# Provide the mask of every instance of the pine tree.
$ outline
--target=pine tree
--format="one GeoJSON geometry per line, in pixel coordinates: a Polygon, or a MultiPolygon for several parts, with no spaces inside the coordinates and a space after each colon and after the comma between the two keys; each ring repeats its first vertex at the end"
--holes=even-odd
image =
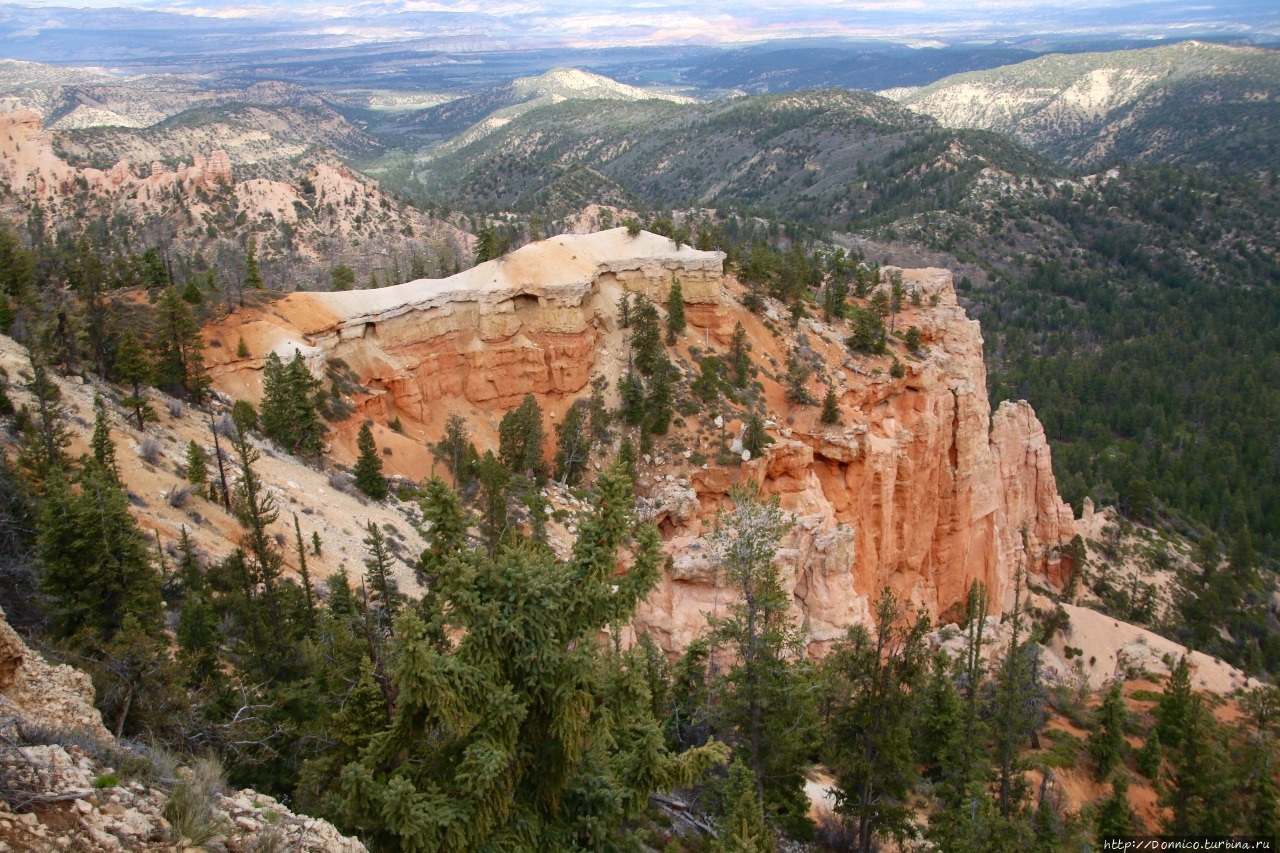
{"type": "Polygon", "coordinates": [[[158,300],[153,347],[156,354],[155,380],[159,386],[177,393],[185,393],[198,404],[202,402],[211,384],[203,359],[203,341],[199,333],[199,327],[189,307],[175,287],[168,287],[158,300]]]}
{"type": "Polygon", "coordinates": [[[321,450],[324,426],[320,418],[316,399],[321,384],[314,379],[302,358],[300,351],[295,349],[295,356],[286,367],[274,352],[269,353],[264,364],[261,421],[264,434],[280,443],[286,450],[308,456],[318,456],[321,450]]]}
{"type": "Polygon", "coordinates": [[[247,244],[243,290],[261,289],[265,286],[261,274],[256,254],[257,249],[256,238],[250,234],[247,244]]]}
{"type": "Polygon", "coordinates": [[[64,450],[70,443],[71,437],[66,425],[67,417],[60,389],[41,358],[33,353],[31,361],[32,377],[26,387],[34,399],[34,410],[30,414],[22,431],[19,458],[20,464],[35,476],[36,482],[42,482],[65,464],[64,450]]]}
{"type": "Polygon", "coordinates": [[[629,435],[624,435],[621,441],[617,457],[617,463],[621,470],[627,477],[633,488],[638,484],[637,456],[634,445],[629,435]]]}
{"type": "Polygon", "coordinates": [[[557,447],[554,476],[563,485],[576,485],[586,468],[589,456],[591,440],[587,419],[587,406],[584,401],[579,400],[571,404],[561,422],[555,426],[557,437],[557,447]]]}
{"type": "Polygon", "coordinates": [[[362,425],[357,437],[358,457],[354,467],[355,484],[360,491],[375,501],[380,501],[386,498],[389,491],[386,479],[382,473],[382,462],[368,422],[362,425]]]}
{"type": "Polygon", "coordinates": [[[755,781],[748,764],[735,760],[730,764],[729,773],[724,792],[725,813],[720,822],[720,835],[712,849],[724,853],[773,853],[776,849],[776,839],[766,823],[755,781]]]}
{"type": "Polygon", "coordinates": [[[1170,754],[1169,771],[1161,804],[1170,809],[1164,830],[1169,835],[1229,835],[1233,828],[1233,815],[1232,780],[1227,772],[1227,753],[1220,729],[1211,712],[1200,697],[1192,695],[1183,720],[1181,732],[1176,736],[1178,745],[1170,754]]]}
{"type": "Polygon", "coordinates": [[[1090,733],[1088,740],[1089,752],[1095,764],[1095,778],[1100,780],[1108,778],[1117,766],[1123,766],[1128,748],[1124,733],[1129,717],[1122,691],[1122,681],[1114,680],[1095,715],[1098,728],[1090,733]]]}
{"type": "Polygon", "coordinates": [[[745,388],[750,378],[751,363],[747,341],[746,330],[739,321],[735,326],[731,340],[730,350],[728,360],[733,370],[733,385],[738,388],[745,388]]]}
{"type": "Polygon", "coordinates": [[[667,360],[658,324],[658,313],[652,302],[642,294],[638,294],[633,312],[631,345],[634,355],[635,366],[643,376],[650,376],[663,367],[667,360]]]}
{"type": "Polygon", "coordinates": [[[218,676],[220,642],[217,627],[217,616],[214,610],[210,586],[196,556],[185,524],[181,530],[179,547],[181,555],[178,568],[178,573],[182,589],[182,600],[176,637],[179,649],[179,659],[187,673],[187,684],[192,685],[205,684],[218,676]]]}
{"type": "Polygon", "coordinates": [[[1276,770],[1275,747],[1270,733],[1263,731],[1248,734],[1245,744],[1245,753],[1239,765],[1237,788],[1242,793],[1243,809],[1242,830],[1249,835],[1274,838],[1280,829],[1280,807],[1277,802],[1280,795],[1275,778],[1276,770]]]}
{"type": "Polygon", "coordinates": [[[110,427],[106,412],[105,406],[100,396],[95,395],[94,401],[95,417],[94,426],[90,444],[93,456],[96,462],[102,467],[103,471],[113,478],[119,481],[119,472],[116,459],[115,445],[110,433],[110,427]]]}
{"type": "Polygon", "coordinates": [[[430,585],[448,560],[461,556],[465,548],[469,519],[456,493],[440,477],[431,477],[424,486],[423,495],[419,502],[426,528],[427,547],[423,552],[419,561],[419,568],[430,585]]]}
{"type": "Polygon", "coordinates": [[[914,620],[907,619],[903,607],[886,587],[875,605],[875,636],[862,624],[851,628],[845,641],[837,648],[832,665],[841,694],[831,712],[829,766],[837,773],[836,812],[854,820],[859,853],[871,853],[878,840],[892,838],[898,846],[918,835],[910,796],[918,776],[918,761],[912,746],[928,665],[927,646],[928,618],[918,614],[914,620]]]}
{"type": "Polygon", "coordinates": [[[474,466],[477,456],[475,448],[471,442],[469,429],[464,417],[454,412],[446,419],[443,434],[439,442],[430,447],[434,457],[444,462],[451,475],[454,487],[460,489],[474,479],[474,466]]]}
{"type": "Polygon", "coordinates": [[[338,774],[344,819],[366,828],[373,848],[433,850],[517,849],[521,850],[614,849],[623,823],[645,811],[650,793],[686,783],[725,754],[718,744],[675,756],[665,749],[638,660],[627,654],[625,666],[597,648],[596,639],[608,624],[625,624],[657,579],[661,560],[657,534],[647,527],[637,535],[635,562],[624,575],[617,574],[617,551],[631,533],[631,505],[624,482],[611,471],[596,482],[602,497],[594,514],[585,519],[571,557],[560,562],[547,550],[519,544],[488,556],[478,551],[448,562],[436,582],[453,645],[438,649],[418,613],[410,608],[398,620],[392,642],[394,708],[388,725],[338,774]]]}
{"type": "Polygon", "coordinates": [[[192,439],[188,445],[186,455],[187,480],[200,491],[207,485],[208,474],[206,460],[204,452],[192,439]]]}
{"type": "Polygon", "coordinates": [[[1104,839],[1115,836],[1130,836],[1133,828],[1133,818],[1128,798],[1129,779],[1127,774],[1122,770],[1112,776],[1112,794],[1099,805],[1096,827],[1096,836],[1100,846],[1104,839]]]}
{"type": "Polygon", "coordinates": [[[54,636],[69,638],[84,630],[107,642],[131,615],[148,631],[158,631],[161,624],[160,578],[143,537],[129,511],[129,501],[119,482],[90,457],[80,470],[73,484],[61,476],[46,481],[37,524],[38,546],[42,568],[40,590],[52,600],[52,625],[54,636]]]}
{"type": "Polygon", "coordinates": [[[328,595],[327,604],[329,612],[335,617],[344,618],[352,616],[356,611],[356,601],[344,566],[328,578],[326,583],[328,595]]]}
{"type": "Polygon", "coordinates": [[[620,401],[620,416],[624,423],[630,426],[638,426],[645,418],[645,391],[643,382],[633,371],[629,371],[620,379],[618,385],[620,401]]]}
{"type": "Polygon", "coordinates": [[[852,321],[852,333],[846,340],[846,344],[852,351],[867,354],[883,354],[887,348],[887,332],[883,321],[875,311],[855,306],[850,306],[850,314],[852,321]]]}
{"type": "Polygon", "coordinates": [[[794,405],[812,405],[816,402],[808,390],[807,383],[811,371],[808,365],[793,355],[787,360],[786,389],[786,399],[794,405]]]}
{"type": "Polygon", "coordinates": [[[838,400],[834,386],[829,385],[826,393],[824,397],[820,417],[821,423],[831,425],[840,424],[840,412],[838,400]]]}
{"type": "Polygon", "coordinates": [[[480,525],[484,535],[488,552],[491,556],[507,533],[507,487],[510,481],[511,475],[507,467],[493,455],[492,451],[487,451],[478,466],[482,512],[480,525]]]}
{"type": "Polygon", "coordinates": [[[907,331],[904,340],[906,346],[909,352],[916,354],[920,351],[922,343],[922,330],[917,326],[911,326],[907,331]]]}
{"type": "Polygon", "coordinates": [[[1184,655],[1173,668],[1163,690],[1161,698],[1153,712],[1157,722],[1155,731],[1162,746],[1169,748],[1176,748],[1181,746],[1188,719],[1195,699],[1191,686],[1189,665],[1184,655]]]}
{"type": "Polygon", "coordinates": [[[606,443],[612,440],[610,425],[613,416],[606,403],[605,394],[608,389],[608,379],[604,376],[597,376],[591,380],[591,393],[588,399],[587,408],[588,431],[592,448],[606,443]]]}
{"type": "Polygon", "coordinates": [[[791,620],[788,596],[783,592],[773,560],[779,540],[791,524],[782,513],[776,497],[766,502],[755,491],[753,485],[736,487],[731,496],[736,508],[719,516],[711,540],[718,571],[739,599],[724,617],[711,619],[713,643],[726,651],[733,663],[723,677],[724,689],[720,704],[722,717],[737,730],[741,756],[754,775],[768,811],[782,815],[785,823],[801,827],[806,820],[807,806],[802,769],[814,744],[813,708],[807,697],[807,664],[803,662],[804,637],[791,620]],[[771,709],[787,708],[786,714],[771,713],[771,709]]]}
{"type": "Polygon", "coordinates": [[[369,556],[365,559],[366,575],[371,592],[371,601],[376,607],[376,618],[381,631],[388,632],[391,624],[403,603],[403,597],[392,574],[392,560],[384,533],[376,523],[369,521],[366,525],[366,535],[363,541],[369,556]]]}
{"type": "Polygon", "coordinates": [[[1001,665],[996,674],[994,719],[995,749],[998,767],[998,798],[1001,817],[1008,820],[1025,793],[1018,751],[1037,735],[1037,731],[1043,723],[1043,707],[1046,701],[1041,687],[1038,682],[1039,648],[1023,631],[1025,614],[1023,608],[1024,574],[1020,568],[1015,576],[1014,603],[1008,618],[1010,625],[1010,640],[1001,665]]]}
{"type": "Polygon", "coordinates": [[[681,285],[678,278],[674,278],[668,294],[668,307],[666,344],[674,346],[678,334],[682,333],[686,327],[685,309],[681,285]]]}
{"type": "Polygon", "coordinates": [[[761,455],[767,445],[773,443],[773,439],[767,434],[764,422],[760,415],[753,412],[748,417],[745,431],[743,435],[743,447],[751,453],[752,457],[757,457],[761,455]]]}
{"type": "Polygon", "coordinates": [[[632,320],[632,305],[631,292],[624,290],[619,298],[617,305],[617,309],[619,320],[619,327],[625,329],[630,327],[632,320]]]}
{"type": "Polygon", "coordinates": [[[709,354],[703,357],[699,364],[700,374],[690,385],[691,392],[701,399],[709,403],[716,403],[719,398],[724,368],[724,363],[717,355],[709,354]]]}
{"type": "Polygon", "coordinates": [[[295,545],[298,562],[298,571],[303,590],[306,608],[306,624],[308,629],[314,627],[315,621],[315,610],[314,593],[306,558],[306,550],[300,528],[300,524],[297,514],[294,512],[295,545]]]}
{"type": "Polygon", "coordinates": [[[254,625],[265,624],[273,641],[270,648],[256,643],[252,653],[258,667],[266,674],[279,675],[292,659],[286,646],[280,601],[279,580],[283,566],[283,557],[268,529],[278,518],[278,508],[252,465],[260,458],[244,431],[238,430],[233,438],[233,446],[239,462],[239,478],[236,484],[234,506],[239,520],[245,530],[239,545],[247,557],[246,566],[251,587],[247,603],[251,611],[247,615],[254,625]],[[256,612],[254,594],[259,587],[265,612],[256,612]]]}
{"type": "Polygon", "coordinates": [[[116,354],[113,368],[115,376],[123,383],[127,383],[131,389],[130,395],[121,401],[121,405],[134,410],[139,430],[144,428],[146,417],[150,412],[150,408],[143,394],[143,386],[152,379],[153,369],[149,356],[132,332],[127,330],[122,334],[116,354]]]}
{"type": "Polygon", "coordinates": [[[499,454],[502,462],[512,474],[535,476],[542,470],[544,436],[542,422],[543,412],[532,394],[526,394],[519,406],[505,415],[499,425],[499,454]]]}
{"type": "Polygon", "coordinates": [[[673,415],[673,406],[674,384],[677,372],[675,368],[668,362],[666,366],[656,371],[651,378],[645,401],[645,416],[643,424],[649,435],[666,435],[673,415]]]}

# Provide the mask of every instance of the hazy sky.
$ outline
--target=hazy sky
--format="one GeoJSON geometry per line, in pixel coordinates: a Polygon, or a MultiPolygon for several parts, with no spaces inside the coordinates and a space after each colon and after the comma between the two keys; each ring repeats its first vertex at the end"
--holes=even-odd
{"type": "Polygon", "coordinates": [[[1052,2],[1037,0],[847,0],[640,0],[631,3],[614,0],[375,0],[347,4],[325,0],[265,0],[234,2],[227,0],[36,0],[22,4],[0,3],[0,30],[9,27],[9,36],[62,29],[91,30],[114,24],[159,29],[177,25],[210,31],[256,27],[329,43],[471,36],[515,43],[532,41],[575,45],[734,42],[786,37],[835,36],[949,41],[1053,33],[1123,37],[1211,33],[1251,35],[1274,33],[1280,28],[1280,1],[1238,0],[1231,2],[1184,3],[1167,0],[1076,0],[1052,2]]]}

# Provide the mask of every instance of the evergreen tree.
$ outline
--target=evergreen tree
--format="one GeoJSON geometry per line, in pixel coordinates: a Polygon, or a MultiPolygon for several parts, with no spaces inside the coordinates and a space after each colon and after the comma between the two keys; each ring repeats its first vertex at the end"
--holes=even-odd
{"type": "Polygon", "coordinates": [[[179,650],[179,659],[187,673],[187,684],[194,686],[208,683],[219,675],[219,648],[220,642],[211,588],[195,554],[187,529],[184,524],[180,536],[180,559],[178,570],[182,591],[182,600],[176,637],[179,650]]]}
{"type": "Polygon", "coordinates": [[[306,550],[300,528],[300,524],[297,514],[294,512],[295,546],[298,562],[298,571],[303,590],[306,607],[306,625],[308,629],[314,627],[315,619],[315,610],[314,593],[306,558],[306,550]]]}
{"type": "Polygon", "coordinates": [[[198,404],[202,402],[211,384],[203,359],[203,341],[199,333],[199,326],[192,314],[190,308],[176,288],[170,287],[165,289],[158,301],[153,346],[156,356],[155,376],[158,386],[171,391],[188,395],[198,404]]]}
{"type": "Polygon", "coordinates": [[[338,571],[329,577],[326,583],[328,596],[327,605],[329,611],[334,617],[346,618],[356,614],[356,601],[350,585],[345,567],[340,567],[338,571]]]}
{"type": "Polygon", "coordinates": [[[419,568],[430,587],[448,560],[461,556],[466,547],[469,519],[456,493],[440,477],[432,477],[425,484],[420,504],[426,529],[427,548],[423,552],[419,561],[419,568]]]}
{"type": "Polygon", "coordinates": [[[192,439],[188,445],[186,455],[186,476],[188,481],[199,490],[203,490],[207,486],[208,475],[206,459],[204,452],[192,439]]]}
{"type": "Polygon", "coordinates": [[[256,254],[257,249],[256,238],[251,234],[247,242],[243,290],[252,290],[261,289],[265,286],[261,274],[256,254]]]}
{"type": "Polygon", "coordinates": [[[831,713],[828,766],[837,774],[836,811],[854,821],[859,853],[871,853],[878,839],[892,838],[899,846],[918,834],[910,798],[918,775],[918,761],[913,749],[913,734],[928,666],[927,646],[928,618],[920,615],[904,625],[905,612],[887,587],[875,605],[875,638],[864,625],[851,627],[846,640],[837,648],[832,666],[842,693],[831,713]]]}
{"type": "Polygon", "coordinates": [[[632,527],[625,480],[612,471],[596,482],[601,495],[596,513],[585,520],[571,558],[559,562],[547,550],[518,545],[489,556],[475,551],[447,563],[436,584],[455,644],[445,651],[436,647],[417,613],[408,609],[397,622],[392,657],[395,706],[389,722],[339,775],[345,822],[364,827],[375,849],[613,849],[623,822],[642,813],[653,791],[688,783],[724,753],[715,743],[675,757],[665,749],[639,662],[626,654],[626,665],[600,654],[595,639],[609,624],[625,624],[657,579],[660,560],[659,539],[650,528],[637,533],[636,561],[624,575],[617,575],[616,554],[632,527]]]}
{"type": "Polygon", "coordinates": [[[129,384],[131,391],[130,395],[121,401],[121,405],[134,410],[139,430],[143,430],[147,415],[151,413],[150,408],[143,394],[143,386],[152,379],[153,369],[149,356],[132,332],[126,330],[121,336],[113,367],[114,373],[120,382],[129,384]]]}
{"type": "Polygon", "coordinates": [[[776,849],[776,841],[772,831],[767,826],[754,779],[749,766],[744,762],[735,760],[731,763],[724,793],[725,813],[720,822],[720,835],[713,848],[718,853],[773,853],[776,849]]]}
{"type": "Polygon", "coordinates": [[[630,327],[632,319],[632,305],[631,292],[624,290],[618,300],[617,307],[620,328],[625,329],[630,327]]]}
{"type": "Polygon", "coordinates": [[[1124,735],[1124,730],[1128,723],[1129,715],[1124,699],[1121,681],[1114,679],[1095,715],[1097,727],[1090,735],[1088,740],[1089,752],[1095,764],[1095,777],[1101,780],[1109,777],[1117,766],[1123,766],[1128,748],[1124,735]]]}
{"type": "Polygon", "coordinates": [[[366,534],[364,544],[368,550],[368,556],[365,561],[366,575],[371,591],[370,598],[376,612],[376,619],[381,631],[389,632],[391,623],[403,604],[403,596],[399,591],[397,583],[392,575],[392,560],[384,533],[376,523],[369,521],[366,526],[366,534]]]}
{"type": "Polygon", "coordinates": [[[478,473],[482,510],[480,526],[485,538],[488,552],[491,556],[507,533],[507,487],[511,478],[509,470],[493,455],[492,451],[487,451],[478,466],[478,473]]]}
{"type": "Polygon", "coordinates": [[[34,475],[37,482],[42,482],[65,463],[64,449],[70,444],[71,437],[66,425],[67,418],[65,408],[61,401],[61,391],[41,358],[33,354],[31,361],[32,377],[26,386],[34,399],[34,410],[30,412],[22,431],[19,458],[20,464],[34,475]]]}
{"type": "Polygon", "coordinates": [[[591,393],[588,399],[587,408],[588,431],[592,448],[606,443],[612,440],[610,426],[612,415],[608,408],[605,398],[605,394],[608,388],[608,379],[604,376],[597,376],[591,380],[591,393]]]}
{"type": "Polygon", "coordinates": [[[1161,698],[1153,712],[1157,722],[1155,731],[1162,746],[1177,748],[1181,745],[1188,718],[1195,700],[1191,687],[1189,664],[1184,655],[1173,668],[1163,690],[1161,698]]]}
{"type": "Polygon", "coordinates": [[[884,323],[875,312],[855,305],[850,307],[850,314],[852,321],[852,333],[845,343],[852,351],[867,354],[883,354],[887,348],[887,333],[884,323]]]}
{"type": "Polygon", "coordinates": [[[1099,845],[1106,838],[1116,836],[1128,836],[1132,834],[1133,818],[1128,799],[1129,778],[1127,774],[1122,770],[1112,776],[1112,794],[1099,805],[1096,827],[1096,834],[1099,845]]]}
{"type": "Polygon", "coordinates": [[[450,473],[455,489],[461,489],[474,478],[474,466],[477,456],[475,448],[471,442],[469,428],[464,418],[456,412],[449,415],[445,422],[443,434],[439,442],[431,446],[433,456],[443,461],[450,473]]]}
{"type": "Polygon", "coordinates": [[[840,423],[840,412],[838,400],[834,386],[829,385],[823,400],[820,418],[820,422],[824,424],[833,425],[840,423]]]}
{"type": "Polygon", "coordinates": [[[746,388],[751,376],[751,363],[745,327],[739,321],[735,326],[732,336],[728,360],[733,372],[733,385],[739,389],[746,388]]]}
{"type": "Polygon", "coordinates": [[[724,363],[717,355],[709,354],[702,358],[699,364],[700,371],[699,375],[690,385],[691,392],[701,399],[709,403],[716,403],[719,398],[724,368],[724,363]]]}
{"type": "Polygon", "coordinates": [[[631,344],[636,367],[643,376],[651,376],[668,362],[658,324],[658,313],[652,302],[642,294],[638,294],[633,312],[631,344]]]}
{"type": "Polygon", "coordinates": [[[753,412],[748,417],[745,431],[743,435],[743,447],[751,453],[752,457],[757,457],[761,455],[767,445],[773,443],[773,439],[767,434],[763,419],[758,414],[753,412]]]}
{"type": "Polygon", "coordinates": [[[685,309],[681,285],[678,278],[674,278],[668,294],[668,308],[666,344],[671,345],[676,344],[676,337],[686,329],[685,309]]]}
{"type": "Polygon", "coordinates": [[[533,476],[542,470],[544,436],[542,422],[543,412],[532,394],[526,394],[519,406],[505,414],[499,426],[499,453],[502,463],[513,474],[533,476]]]}
{"type": "Polygon", "coordinates": [[[1280,808],[1277,803],[1280,795],[1276,781],[1276,761],[1274,744],[1270,732],[1253,732],[1246,736],[1244,757],[1239,764],[1237,788],[1242,794],[1243,814],[1240,828],[1248,835],[1275,838],[1280,832],[1280,808]]]}
{"type": "Polygon", "coordinates": [[[627,477],[633,488],[638,484],[637,456],[634,445],[629,435],[624,435],[621,441],[617,458],[617,463],[622,471],[627,477]]]}
{"type": "Polygon", "coordinates": [[[247,619],[255,632],[264,624],[273,639],[270,647],[265,646],[255,637],[250,653],[260,671],[273,676],[280,675],[293,658],[286,644],[280,599],[279,580],[283,566],[283,556],[268,529],[278,518],[278,508],[252,465],[260,458],[244,431],[238,430],[232,439],[239,466],[239,478],[236,484],[233,504],[238,518],[245,531],[240,541],[240,547],[245,553],[247,619]]]}
{"type": "Polygon", "coordinates": [[[380,501],[386,498],[389,491],[386,479],[382,472],[382,462],[368,422],[362,425],[357,437],[358,457],[354,467],[355,484],[360,491],[375,501],[380,501]]]}
{"type": "Polygon", "coordinates": [[[620,400],[620,416],[624,423],[630,426],[637,426],[645,419],[645,390],[642,379],[629,369],[626,374],[620,379],[618,384],[620,400]]]}
{"type": "Polygon", "coordinates": [[[557,437],[557,447],[554,476],[563,485],[576,485],[587,465],[591,440],[587,419],[587,405],[583,400],[577,400],[568,408],[562,421],[555,426],[557,437]]]}
{"type": "Polygon", "coordinates": [[[1164,794],[1160,802],[1170,810],[1164,830],[1169,835],[1228,835],[1232,831],[1234,806],[1226,751],[1221,732],[1211,712],[1200,698],[1193,695],[1186,710],[1181,732],[1176,736],[1178,747],[1171,752],[1164,794]]]}
{"type": "Polygon", "coordinates": [[[115,479],[119,480],[119,472],[116,459],[115,445],[110,433],[110,427],[106,412],[105,406],[100,396],[95,395],[94,401],[95,417],[94,426],[90,444],[93,457],[106,474],[115,479]]]}
{"type": "Polygon", "coordinates": [[[787,371],[785,379],[786,389],[786,398],[792,405],[812,405],[816,402],[808,390],[807,383],[811,371],[808,365],[794,355],[787,360],[787,371]]]}
{"type": "Polygon", "coordinates": [[[673,415],[673,402],[674,387],[677,371],[668,361],[665,366],[656,371],[650,379],[648,391],[645,401],[645,417],[642,423],[649,435],[666,435],[673,415]]]}
{"type": "Polygon", "coordinates": [[[917,326],[911,326],[907,331],[904,340],[906,347],[913,355],[920,351],[922,343],[922,330],[917,326]]]}
{"type": "Polygon", "coordinates": [[[996,692],[993,699],[995,746],[998,768],[998,797],[1001,817],[1007,819],[1012,816],[1025,793],[1019,758],[1019,749],[1030,741],[1034,743],[1039,728],[1043,723],[1044,692],[1038,681],[1039,661],[1037,645],[1023,632],[1023,596],[1024,573],[1019,569],[1015,576],[1014,603],[1008,618],[1010,623],[1010,641],[1001,665],[996,675],[996,692]]]}
{"type": "Polygon", "coordinates": [[[261,418],[263,432],[281,444],[286,450],[308,456],[318,456],[321,450],[324,426],[320,418],[316,401],[321,383],[313,378],[298,349],[287,367],[274,352],[268,353],[263,370],[263,394],[261,418]]]}
{"type": "Polygon", "coordinates": [[[754,775],[767,811],[775,814],[794,832],[803,832],[807,810],[802,768],[814,743],[814,709],[807,692],[808,665],[803,658],[804,636],[791,622],[788,597],[782,590],[773,561],[779,539],[790,526],[775,497],[765,502],[750,485],[735,488],[731,496],[736,508],[719,516],[711,540],[719,574],[739,598],[724,617],[711,619],[713,643],[725,650],[734,663],[723,676],[724,688],[720,708],[722,718],[737,731],[740,755],[754,775]]]}
{"type": "Polygon", "coordinates": [[[42,572],[40,582],[41,591],[51,599],[53,635],[68,638],[83,630],[108,642],[130,615],[147,631],[158,632],[161,622],[160,579],[141,533],[129,511],[129,501],[118,480],[89,457],[72,483],[61,477],[50,478],[45,484],[37,526],[42,572]]]}

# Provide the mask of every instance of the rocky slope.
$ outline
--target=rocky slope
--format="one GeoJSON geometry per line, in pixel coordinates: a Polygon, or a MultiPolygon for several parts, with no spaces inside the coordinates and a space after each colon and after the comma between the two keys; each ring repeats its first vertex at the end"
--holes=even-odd
{"type": "Polygon", "coordinates": [[[884,91],[915,111],[935,117],[945,126],[996,131],[1072,167],[1087,168],[1118,159],[1149,163],[1169,162],[1232,168],[1270,168],[1276,162],[1275,133],[1280,121],[1280,52],[1259,48],[1235,47],[1191,41],[1143,50],[1046,56],[1000,68],[954,75],[921,88],[884,91]]]}
{"type": "MultiPolygon", "coordinates": [[[[76,141],[46,130],[38,114],[30,111],[0,112],[0,213],[23,223],[34,205],[41,210],[46,228],[73,231],[98,219],[110,222],[115,239],[134,237],[143,245],[153,245],[157,234],[167,235],[167,253],[200,252],[210,259],[230,258],[220,272],[225,279],[239,274],[247,235],[254,235],[267,284],[281,290],[310,284],[339,262],[347,262],[364,281],[374,271],[385,277],[417,251],[445,262],[468,256],[471,235],[383,195],[376,184],[346,168],[331,156],[316,155],[306,165],[297,159],[308,147],[300,142],[283,158],[285,145],[261,127],[242,128],[240,132],[173,137],[174,147],[153,146],[136,139],[112,153],[119,158],[108,167],[96,143],[78,150],[76,141]],[[79,158],[105,167],[77,166],[65,158],[59,148],[75,149],[79,158]],[[267,171],[279,178],[252,177],[243,173],[264,165],[259,156],[275,164],[267,171]]],[[[275,116],[268,129],[284,121],[275,116]]]]}
{"type": "MultiPolygon", "coordinates": [[[[200,771],[177,765],[169,757],[149,748],[118,743],[104,727],[94,703],[94,689],[87,674],[66,665],[52,666],[23,642],[0,613],[0,785],[0,851],[162,851],[188,848],[182,834],[183,822],[172,802],[177,790],[192,791],[200,771]]],[[[343,836],[328,822],[295,814],[273,799],[250,790],[232,791],[207,778],[200,780],[205,822],[212,827],[212,837],[200,849],[220,849],[232,852],[288,849],[305,853],[363,853],[362,843],[343,836]]]]}
{"type": "MultiPolygon", "coordinates": [[[[868,599],[887,585],[939,618],[955,614],[972,579],[987,582],[996,608],[1007,602],[1012,576],[1022,566],[1047,583],[1060,584],[1071,567],[1059,550],[1075,535],[1071,511],[1058,496],[1043,431],[1026,403],[1005,404],[993,416],[988,403],[978,324],[964,317],[946,270],[903,270],[904,286],[919,293],[921,305],[898,316],[899,326],[920,325],[927,347],[918,358],[906,356],[905,377],[891,378],[888,357],[849,358],[842,344],[846,329],[810,320],[789,334],[776,305],[761,318],[740,307],[737,282],[723,274],[721,254],[676,247],[667,237],[614,230],[535,243],[449,279],[419,281],[371,292],[293,294],[262,310],[241,312],[208,329],[215,382],[230,395],[257,398],[265,353],[301,351],[319,376],[336,359],[356,373],[367,390],[352,402],[379,426],[399,418],[404,440],[435,440],[447,415],[456,412],[469,419],[481,450],[496,443],[497,421],[527,393],[536,394],[553,424],[597,375],[616,380],[627,364],[627,344],[615,308],[622,290],[644,293],[661,305],[673,278],[681,280],[690,329],[673,355],[689,371],[694,352],[725,352],[735,323],[742,321],[752,343],[776,441],[760,459],[698,461],[717,446],[740,454],[735,412],[702,410],[682,420],[642,468],[640,492],[666,539],[673,565],[636,623],[672,650],[686,644],[728,595],[712,574],[705,535],[735,482],[755,480],[797,518],[779,556],[785,584],[818,649],[868,614],[868,599]],[[823,428],[813,407],[790,407],[783,398],[777,366],[793,348],[820,362],[839,393],[844,426],[823,428]],[[251,356],[234,356],[242,337],[251,356]]],[[[387,461],[391,470],[417,479],[431,472],[429,456],[397,451],[387,461]]],[[[335,440],[335,454],[350,459],[350,431],[335,440]]]]}

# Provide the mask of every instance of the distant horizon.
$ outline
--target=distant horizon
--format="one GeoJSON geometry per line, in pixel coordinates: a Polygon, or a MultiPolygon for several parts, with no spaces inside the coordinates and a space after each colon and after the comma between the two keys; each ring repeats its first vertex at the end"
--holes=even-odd
{"type": "Polygon", "coordinates": [[[649,0],[640,5],[598,3],[587,0],[514,0],[500,3],[379,0],[340,5],[313,0],[300,3],[272,0],[243,3],[208,0],[31,0],[0,7],[0,56],[48,62],[131,61],[189,56],[251,54],[274,49],[349,49],[367,46],[464,51],[540,48],[582,49],[635,47],[740,46],[807,38],[879,42],[915,47],[944,47],[1041,38],[1062,41],[1153,41],[1194,37],[1272,42],[1280,40],[1280,6],[1243,0],[1193,5],[1163,0],[1085,0],[1068,8],[1029,0],[924,3],[920,0],[791,0],[748,0],[736,1],[649,0]]]}

